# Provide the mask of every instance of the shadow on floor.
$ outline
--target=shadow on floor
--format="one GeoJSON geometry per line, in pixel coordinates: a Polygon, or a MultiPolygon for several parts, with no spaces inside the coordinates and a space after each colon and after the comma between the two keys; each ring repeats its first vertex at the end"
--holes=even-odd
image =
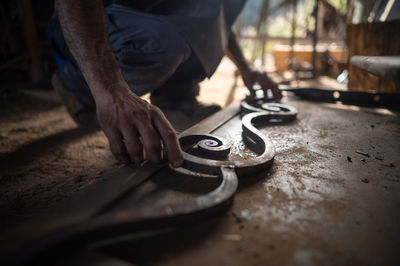
{"type": "Polygon", "coordinates": [[[206,238],[219,230],[223,220],[223,214],[217,217],[205,219],[201,223],[194,224],[179,228],[163,234],[159,234],[152,237],[148,237],[141,240],[133,241],[127,241],[118,243],[99,249],[99,251],[110,256],[114,256],[134,264],[141,265],[157,264],[163,261],[168,261],[180,254],[182,254],[196,248],[200,245],[204,244],[206,238]]]}
{"type": "Polygon", "coordinates": [[[0,121],[7,119],[11,116],[16,117],[14,116],[22,115],[27,113],[32,114],[36,113],[49,111],[56,108],[62,106],[62,103],[58,96],[54,91],[48,90],[26,91],[17,90],[12,93],[12,98],[11,96],[4,99],[0,100],[0,121]]]}
{"type": "Polygon", "coordinates": [[[61,146],[74,141],[82,138],[88,135],[95,133],[98,130],[96,129],[72,128],[40,139],[30,143],[21,146],[17,150],[0,155],[0,174],[3,175],[3,180],[6,179],[6,174],[16,169],[34,161],[41,157],[43,157],[53,151],[54,147],[61,146]]]}

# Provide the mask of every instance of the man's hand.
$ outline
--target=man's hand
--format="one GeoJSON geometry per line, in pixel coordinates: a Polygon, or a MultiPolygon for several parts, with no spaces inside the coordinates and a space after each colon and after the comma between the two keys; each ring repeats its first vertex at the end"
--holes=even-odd
{"type": "Polygon", "coordinates": [[[183,161],[182,153],[174,130],[160,110],[143,100],[131,92],[122,75],[121,70],[109,43],[103,1],[99,0],[86,1],[76,0],[56,0],[56,8],[66,42],[90,88],[96,103],[98,122],[108,138],[112,152],[118,160],[124,163],[131,161],[139,163],[146,158],[153,162],[161,162],[162,142],[166,148],[169,161],[173,167],[179,167],[183,161]]]}
{"type": "Polygon", "coordinates": [[[177,139],[176,133],[171,125],[160,110],[156,107],[143,100],[130,91],[124,84],[118,84],[108,90],[113,92],[110,94],[101,94],[96,96],[97,115],[98,121],[109,141],[111,150],[114,155],[120,162],[125,163],[133,162],[140,163],[145,159],[158,163],[162,160],[162,141],[167,151],[168,160],[173,167],[177,167],[181,166],[183,161],[182,152],[177,139]]]}
{"type": "Polygon", "coordinates": [[[250,98],[254,98],[255,96],[255,92],[253,88],[253,86],[257,83],[259,84],[264,92],[264,96],[266,100],[268,96],[268,93],[267,95],[268,90],[271,90],[274,98],[277,102],[281,100],[282,96],[281,92],[278,87],[277,84],[270,79],[265,72],[261,72],[252,70],[248,69],[250,70],[242,71],[241,73],[243,81],[245,85],[249,90],[250,94],[250,98]]]}
{"type": "Polygon", "coordinates": [[[253,88],[254,84],[258,83],[261,87],[263,89],[265,98],[267,98],[267,92],[270,88],[276,101],[281,101],[282,95],[276,83],[269,79],[266,73],[253,70],[251,68],[247,62],[235,37],[234,33],[231,31],[229,36],[228,47],[226,54],[238,68],[239,71],[247,88],[249,89],[250,93],[250,98],[255,97],[255,92],[253,88]]]}

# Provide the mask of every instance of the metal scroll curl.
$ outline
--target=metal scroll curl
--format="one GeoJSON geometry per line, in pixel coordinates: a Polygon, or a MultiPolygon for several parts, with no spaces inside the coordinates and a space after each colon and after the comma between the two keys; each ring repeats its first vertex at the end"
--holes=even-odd
{"type": "Polygon", "coordinates": [[[207,194],[176,204],[172,205],[121,211],[101,214],[79,223],[64,227],[50,233],[34,241],[23,248],[23,252],[18,252],[5,259],[8,265],[21,265],[30,262],[42,254],[48,254],[53,253],[57,250],[64,250],[81,246],[101,240],[118,237],[130,233],[159,230],[165,228],[177,227],[181,224],[195,222],[198,218],[217,213],[229,206],[238,187],[238,176],[244,176],[267,170],[272,164],[275,154],[274,146],[270,139],[260,132],[255,126],[277,120],[282,121],[288,121],[296,118],[297,111],[290,106],[274,103],[263,104],[259,106],[252,105],[245,101],[241,102],[242,123],[242,138],[246,145],[258,155],[254,158],[238,161],[227,160],[230,148],[221,138],[206,134],[191,134],[181,135],[179,139],[181,146],[192,146],[197,145],[202,158],[184,151],[183,155],[184,159],[183,167],[175,170],[200,177],[216,176],[220,181],[218,187],[207,194]]]}
{"type": "Polygon", "coordinates": [[[254,174],[267,169],[271,166],[275,155],[275,150],[273,144],[270,139],[260,132],[255,126],[262,124],[267,124],[272,121],[280,121],[284,122],[296,119],[297,111],[295,108],[285,105],[277,103],[267,103],[260,106],[255,106],[243,101],[241,104],[241,113],[244,114],[242,121],[242,137],[247,147],[256,153],[257,157],[244,160],[232,161],[227,159],[230,148],[223,140],[215,136],[207,134],[191,134],[181,135],[179,140],[182,147],[197,145],[202,158],[184,151],[184,163],[182,168],[174,169],[176,171],[201,177],[209,175],[214,175],[221,179],[219,187],[214,191],[201,197],[201,202],[206,203],[209,209],[218,208],[218,206],[231,201],[237,189],[238,182],[237,177],[254,174]]]}
{"type": "MultiPolygon", "coordinates": [[[[286,122],[296,119],[297,114],[297,110],[290,106],[278,103],[267,103],[257,104],[241,101],[242,125],[242,134],[243,140],[248,147],[258,155],[257,157],[243,161],[231,161],[221,159],[226,158],[229,152],[229,147],[225,144],[223,140],[215,136],[207,134],[191,134],[181,135],[179,139],[181,146],[188,146],[197,144],[201,153],[211,158],[203,158],[184,152],[184,163],[183,168],[196,173],[210,174],[214,175],[219,172],[218,168],[222,166],[230,166],[239,171],[246,169],[245,173],[251,174],[253,172],[257,172],[270,162],[273,158],[275,153],[273,145],[270,140],[255,127],[256,125],[267,124],[273,122],[286,122]],[[220,159],[215,159],[217,155],[220,159]]],[[[178,167],[177,172],[181,171],[178,167]]]]}

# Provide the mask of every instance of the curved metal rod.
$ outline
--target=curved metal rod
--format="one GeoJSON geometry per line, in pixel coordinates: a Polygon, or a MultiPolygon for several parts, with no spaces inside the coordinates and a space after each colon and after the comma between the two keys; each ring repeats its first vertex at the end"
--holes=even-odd
{"type": "Polygon", "coordinates": [[[152,208],[144,208],[132,210],[126,210],[103,214],[73,225],[67,226],[52,232],[30,243],[22,249],[1,260],[2,265],[24,265],[28,263],[34,264],[36,259],[45,253],[50,254],[53,256],[61,251],[81,248],[88,243],[106,239],[113,238],[124,235],[128,232],[131,234],[138,232],[149,231],[166,228],[173,228],[186,223],[195,223],[201,217],[214,214],[230,205],[238,185],[238,181],[234,169],[228,166],[221,166],[218,175],[221,181],[217,189],[209,193],[193,199],[177,204],[152,208]]]}
{"type": "MultiPolygon", "coordinates": [[[[200,216],[215,214],[229,206],[238,187],[237,175],[241,176],[265,170],[271,166],[275,153],[274,147],[271,141],[252,125],[270,121],[276,118],[286,120],[293,117],[293,113],[282,117],[282,113],[294,112],[290,107],[284,107],[287,109],[274,112],[263,111],[245,115],[242,119],[243,139],[248,147],[258,154],[258,156],[244,161],[232,161],[201,158],[184,152],[184,160],[183,169],[189,170],[193,174],[201,177],[205,174],[215,175],[220,181],[219,186],[211,192],[202,196],[181,203],[153,208],[146,208],[118,211],[93,217],[82,222],[61,228],[33,241],[23,248],[5,259],[5,265],[19,265],[31,262],[45,252],[53,255],[61,250],[69,250],[73,247],[75,249],[89,243],[126,234],[126,232],[132,233],[179,226],[180,224],[197,221],[200,216]]],[[[203,151],[226,155],[229,148],[218,138],[211,135],[192,134],[179,136],[181,146],[191,145],[201,142],[203,151]]],[[[251,109],[244,104],[241,109],[245,112],[251,109]]]]}
{"type": "Polygon", "coordinates": [[[268,118],[271,119],[276,119],[284,121],[290,121],[296,119],[297,115],[297,110],[293,107],[286,105],[278,103],[266,103],[254,105],[249,104],[248,102],[242,101],[241,104],[241,111],[246,114],[256,112],[267,112],[268,114],[268,118]]]}
{"type": "MultiPolygon", "coordinates": [[[[259,155],[254,158],[238,161],[218,160],[198,157],[186,152],[183,153],[184,159],[183,169],[189,170],[196,173],[192,175],[199,176],[199,173],[210,175],[214,175],[218,172],[218,168],[222,166],[230,166],[234,168],[239,175],[254,173],[268,168],[271,164],[275,154],[275,150],[271,141],[254,126],[254,124],[268,123],[272,120],[288,121],[296,119],[297,114],[297,110],[289,106],[277,103],[265,103],[259,106],[253,106],[244,101],[241,104],[241,111],[246,114],[242,119],[242,134],[243,140],[250,149],[259,155]]],[[[207,139],[221,142],[217,137],[207,134],[188,134],[186,135],[181,135],[179,139],[181,146],[193,145],[207,139]]],[[[173,170],[187,174],[188,172],[178,168],[173,170]]]]}

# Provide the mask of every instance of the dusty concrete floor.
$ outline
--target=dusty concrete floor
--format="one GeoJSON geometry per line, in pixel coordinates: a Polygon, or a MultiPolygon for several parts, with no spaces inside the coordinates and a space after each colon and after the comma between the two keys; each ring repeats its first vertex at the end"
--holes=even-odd
{"type": "MultiPolygon", "coordinates": [[[[290,124],[268,127],[261,129],[275,143],[277,153],[273,167],[266,176],[248,181],[242,180],[232,208],[224,215],[165,237],[159,237],[138,243],[126,243],[115,245],[103,251],[142,265],[384,265],[398,265],[400,260],[399,250],[400,244],[400,142],[400,120],[398,115],[386,110],[362,108],[329,104],[308,103],[287,98],[286,102],[298,108],[299,114],[297,121],[290,124]],[[370,158],[357,154],[356,149],[368,153],[370,158]]],[[[54,203],[72,195],[76,191],[98,180],[104,171],[118,167],[108,149],[106,140],[102,133],[82,130],[75,126],[56,97],[50,92],[30,92],[18,100],[18,106],[11,103],[5,106],[0,116],[0,176],[0,221],[4,228],[21,221],[54,203]]],[[[202,100],[215,101],[223,105],[241,97],[243,93],[242,84],[232,93],[233,77],[231,64],[226,64],[211,81],[204,82],[202,100]]],[[[199,192],[186,193],[173,187],[174,181],[168,186],[157,186],[164,176],[157,176],[140,188],[149,194],[138,200],[134,197],[126,199],[120,208],[140,206],[147,202],[157,203],[158,199],[174,194],[171,200],[183,199],[199,192]]],[[[240,143],[240,122],[238,117],[213,133],[233,140],[236,151],[252,156],[240,143]]]]}
{"type": "MultiPolygon", "coordinates": [[[[227,214],[196,227],[178,232],[161,239],[156,238],[138,243],[126,242],[106,249],[109,253],[139,264],[154,265],[366,265],[398,265],[400,257],[398,250],[400,246],[400,173],[398,169],[400,162],[400,120],[398,116],[385,110],[377,110],[330,104],[320,104],[288,100],[287,103],[298,108],[299,114],[297,121],[289,124],[262,128],[262,132],[269,136],[275,144],[277,153],[273,166],[265,177],[242,179],[232,207],[227,214]],[[369,157],[357,154],[357,150],[367,153],[369,157]]],[[[161,172],[116,207],[116,209],[133,208],[146,208],[149,204],[156,205],[181,201],[202,191],[208,184],[191,182],[192,188],[185,190],[180,182],[186,182],[166,172],[161,172]]],[[[253,154],[244,148],[240,140],[241,125],[240,118],[236,117],[213,133],[231,141],[233,145],[231,156],[241,156],[245,159],[253,154]]]]}
{"type": "MultiPolygon", "coordinates": [[[[107,140],[102,132],[86,130],[77,127],[67,113],[59,98],[53,91],[44,90],[42,91],[25,91],[20,95],[9,100],[2,102],[0,116],[0,225],[4,226],[18,222],[33,215],[37,212],[62,199],[67,197],[76,191],[94,182],[106,171],[119,166],[110,153],[107,140]]],[[[233,88],[235,81],[233,74],[235,67],[225,58],[219,70],[213,78],[202,83],[200,100],[204,102],[217,103],[224,107],[234,101],[243,98],[245,90],[241,81],[233,88]]],[[[180,123],[179,131],[193,123],[188,117],[181,115],[175,119],[186,123],[180,123]]]]}

